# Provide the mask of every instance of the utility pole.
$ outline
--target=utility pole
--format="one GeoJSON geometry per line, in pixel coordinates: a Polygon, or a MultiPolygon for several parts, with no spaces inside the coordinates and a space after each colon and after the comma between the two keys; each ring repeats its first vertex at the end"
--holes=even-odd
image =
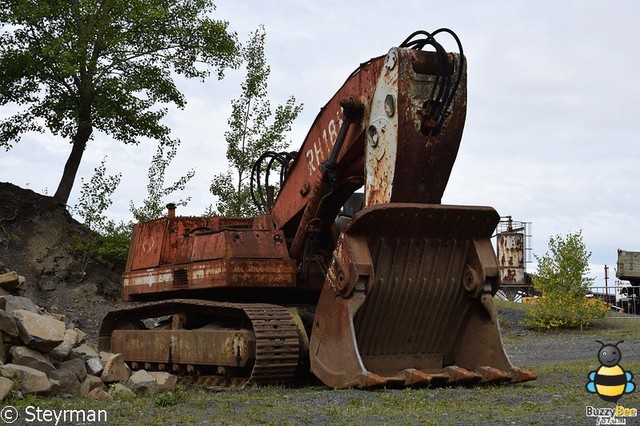
{"type": "Polygon", "coordinates": [[[604,268],[604,272],[605,290],[606,300],[607,306],[609,306],[609,302],[608,283],[608,270],[609,268],[605,263],[604,268]]]}

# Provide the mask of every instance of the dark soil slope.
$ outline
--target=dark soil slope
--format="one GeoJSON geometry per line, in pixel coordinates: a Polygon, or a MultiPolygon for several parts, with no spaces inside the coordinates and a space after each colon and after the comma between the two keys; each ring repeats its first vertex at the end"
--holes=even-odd
{"type": "Polygon", "coordinates": [[[95,335],[103,315],[118,303],[119,293],[119,279],[122,272],[121,267],[109,266],[87,261],[81,244],[96,237],[87,227],[73,219],[65,206],[54,201],[52,197],[47,197],[11,184],[0,182],[0,272],[15,271],[26,278],[26,287],[23,294],[50,311],[65,314],[75,325],[91,335],[95,335]]]}

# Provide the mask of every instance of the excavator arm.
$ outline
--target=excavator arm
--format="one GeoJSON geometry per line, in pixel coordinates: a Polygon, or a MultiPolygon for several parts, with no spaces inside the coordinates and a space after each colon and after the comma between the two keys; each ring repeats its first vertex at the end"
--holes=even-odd
{"type": "Polygon", "coordinates": [[[458,151],[466,114],[466,69],[462,53],[446,53],[432,36],[426,36],[422,43],[410,44],[412,36],[399,47],[391,49],[387,55],[371,59],[357,69],[319,113],[289,171],[271,211],[276,229],[283,229],[292,242],[290,252],[293,258],[298,258],[311,221],[321,219],[325,226],[330,225],[347,198],[357,189],[364,186],[365,205],[405,202],[436,204],[440,202],[458,151]],[[426,46],[437,46],[435,51],[421,50],[426,46]]]}

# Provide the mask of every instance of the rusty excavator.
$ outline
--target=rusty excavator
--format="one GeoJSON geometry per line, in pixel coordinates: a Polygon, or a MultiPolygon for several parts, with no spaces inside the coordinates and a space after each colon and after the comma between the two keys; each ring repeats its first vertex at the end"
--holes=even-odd
{"type": "Polygon", "coordinates": [[[503,350],[493,297],[499,287],[496,257],[490,239],[501,217],[492,207],[441,205],[441,200],[461,142],[466,112],[466,64],[459,38],[445,27],[432,33],[417,31],[386,54],[361,64],[319,113],[298,153],[265,152],[254,165],[251,183],[253,200],[265,214],[252,218],[175,216],[175,206],[169,205],[168,217],[136,224],[121,289],[124,301],[144,302],[106,314],[99,333],[99,349],[120,353],[133,369],[161,370],[179,374],[186,383],[194,382],[217,387],[240,387],[248,383],[291,383],[312,373],[327,386],[337,388],[368,388],[508,382],[515,383],[536,379],[535,373],[513,366],[503,350]],[[445,34],[456,40],[458,52],[446,52],[436,38],[445,34]],[[276,198],[273,183],[273,175],[281,179],[276,198]]]}

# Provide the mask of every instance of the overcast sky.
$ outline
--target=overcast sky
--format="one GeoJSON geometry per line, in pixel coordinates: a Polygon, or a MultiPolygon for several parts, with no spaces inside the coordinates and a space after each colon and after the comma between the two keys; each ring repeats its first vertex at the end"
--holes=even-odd
{"type": "MultiPolygon", "coordinates": [[[[266,30],[266,58],[271,67],[269,92],[272,103],[283,103],[291,94],[305,106],[289,136],[293,148],[300,145],[319,109],[328,101],[358,64],[388,51],[415,30],[449,27],[460,36],[468,62],[468,104],[467,121],[458,157],[443,203],[489,205],[517,220],[532,222],[532,251],[540,257],[546,252],[549,236],[582,230],[597,284],[604,285],[603,264],[610,265],[610,286],[615,280],[617,249],[640,251],[640,202],[638,191],[640,155],[639,135],[640,63],[637,26],[640,15],[640,2],[633,0],[557,0],[489,1],[415,0],[379,1],[217,0],[216,18],[226,20],[242,41],[262,23],[266,30]]],[[[201,214],[214,200],[208,189],[213,174],[226,169],[224,133],[232,99],[238,96],[242,72],[228,72],[226,80],[186,81],[179,83],[189,102],[186,110],[171,110],[166,122],[183,142],[167,176],[168,181],[195,167],[196,175],[180,198],[193,197],[181,214],[201,214]]],[[[122,183],[114,195],[115,204],[109,211],[114,218],[129,220],[128,202],[140,203],[146,193],[146,172],[156,145],[124,146],[98,134],[85,153],[79,175],[88,180],[106,154],[108,173],[123,172],[122,183]]],[[[0,180],[53,195],[71,146],[49,135],[28,135],[9,152],[0,152],[0,180]]],[[[76,204],[80,185],[78,178],[69,204],[76,204]]],[[[451,51],[456,47],[445,38],[442,43],[451,51]]]]}

